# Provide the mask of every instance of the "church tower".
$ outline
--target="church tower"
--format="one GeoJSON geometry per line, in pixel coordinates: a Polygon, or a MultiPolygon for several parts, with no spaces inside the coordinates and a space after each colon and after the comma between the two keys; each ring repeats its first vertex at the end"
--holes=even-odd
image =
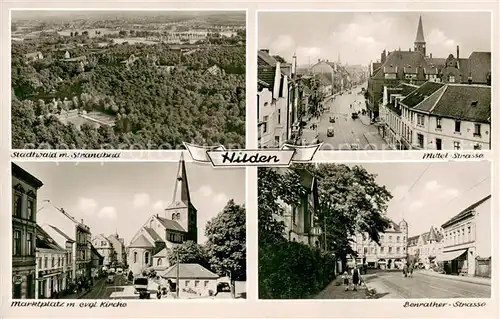
{"type": "Polygon", "coordinates": [[[414,51],[419,52],[421,52],[425,57],[426,55],[426,42],[425,42],[423,29],[422,20],[421,16],[420,15],[417,31],[416,38],[414,44],[414,51]]]}
{"type": "Polygon", "coordinates": [[[182,153],[181,155],[176,177],[172,202],[165,210],[165,218],[175,221],[187,232],[186,240],[192,240],[197,243],[197,211],[191,202],[185,163],[182,153]]]}

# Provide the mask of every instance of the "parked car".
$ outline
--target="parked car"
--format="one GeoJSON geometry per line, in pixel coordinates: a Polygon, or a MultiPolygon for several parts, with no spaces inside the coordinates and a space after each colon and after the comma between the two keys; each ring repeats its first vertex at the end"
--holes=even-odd
{"type": "Polygon", "coordinates": [[[334,129],[333,127],[329,127],[327,130],[327,137],[333,137],[334,135],[334,129]]]}
{"type": "Polygon", "coordinates": [[[116,274],[118,275],[122,275],[123,273],[123,269],[119,267],[116,269],[116,274]]]}
{"type": "Polygon", "coordinates": [[[330,117],[329,120],[330,123],[335,123],[335,117],[330,117]]]}
{"type": "Polygon", "coordinates": [[[114,283],[114,276],[113,274],[109,274],[106,280],[107,283],[114,283]]]}
{"type": "Polygon", "coordinates": [[[357,144],[351,144],[350,147],[351,145],[351,150],[358,150],[359,149],[359,145],[357,144]]]}
{"type": "Polygon", "coordinates": [[[359,117],[357,112],[353,112],[351,115],[352,119],[357,119],[359,117]]]}
{"type": "Polygon", "coordinates": [[[139,294],[140,299],[149,299],[150,297],[150,293],[148,289],[148,285],[149,281],[147,277],[136,277],[134,280],[134,292],[135,294],[139,294]]]}

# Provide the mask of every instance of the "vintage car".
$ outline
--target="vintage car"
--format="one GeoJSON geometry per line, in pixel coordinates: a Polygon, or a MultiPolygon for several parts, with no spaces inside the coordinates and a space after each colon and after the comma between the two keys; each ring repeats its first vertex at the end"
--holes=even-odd
{"type": "Polygon", "coordinates": [[[327,137],[333,137],[334,135],[334,129],[333,127],[329,127],[327,130],[327,137]]]}
{"type": "Polygon", "coordinates": [[[335,117],[329,117],[329,122],[331,123],[335,123],[335,117]]]}

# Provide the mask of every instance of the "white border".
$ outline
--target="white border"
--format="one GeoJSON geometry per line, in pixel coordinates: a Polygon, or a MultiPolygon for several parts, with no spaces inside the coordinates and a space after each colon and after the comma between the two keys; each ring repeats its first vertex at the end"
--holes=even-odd
{"type": "MultiPolygon", "coordinates": [[[[487,308],[476,309],[470,308],[440,308],[403,308],[400,300],[336,300],[328,301],[306,300],[280,301],[257,301],[257,225],[256,221],[257,199],[256,167],[251,167],[247,169],[246,199],[247,215],[247,262],[248,266],[247,287],[248,291],[247,300],[221,301],[200,301],[180,300],[166,304],[153,301],[127,301],[128,308],[102,308],[89,310],[82,308],[72,311],[64,311],[54,308],[33,309],[21,308],[10,309],[10,285],[4,284],[11,281],[11,263],[0,263],[0,278],[2,295],[0,316],[7,318],[35,318],[100,317],[104,318],[121,317],[174,317],[191,318],[195,317],[246,318],[256,317],[333,318],[385,317],[390,318],[412,317],[467,318],[499,318],[498,301],[498,264],[494,257],[494,268],[492,299],[487,308]]],[[[1,128],[8,128],[8,132],[3,131],[0,138],[1,180],[0,193],[2,197],[0,204],[3,212],[0,224],[1,233],[10,238],[11,228],[10,215],[4,213],[10,211],[10,191],[11,187],[10,168],[10,86],[10,24],[9,9],[38,7],[53,11],[59,6],[81,8],[92,6],[94,10],[129,10],[132,6],[140,10],[164,10],[173,8],[180,10],[215,8],[225,11],[247,8],[247,73],[246,142],[249,149],[256,148],[257,125],[256,110],[256,69],[253,61],[257,60],[257,34],[252,35],[257,29],[256,16],[257,10],[274,11],[316,11],[321,10],[334,11],[492,11],[492,41],[493,105],[498,105],[498,53],[499,1],[453,1],[437,2],[430,0],[421,1],[351,2],[344,0],[334,3],[330,1],[306,2],[289,1],[259,2],[252,0],[245,2],[226,1],[214,2],[147,2],[93,1],[81,2],[71,1],[31,2],[6,0],[1,3],[2,57],[2,88],[1,128]]],[[[322,151],[320,160],[357,162],[356,157],[362,157],[367,161],[415,161],[419,156],[402,156],[390,151],[378,152],[342,152],[322,151]]],[[[492,212],[499,212],[498,198],[494,196],[499,194],[498,181],[498,127],[498,110],[493,106],[491,151],[484,151],[493,162],[492,195],[492,212]]],[[[493,213],[492,220],[493,250],[498,254],[498,215],[493,213]]],[[[146,156],[160,157],[164,161],[178,158],[178,153],[174,155],[154,151],[146,156]]],[[[0,241],[0,251],[10,253],[10,239],[0,241]]]]}

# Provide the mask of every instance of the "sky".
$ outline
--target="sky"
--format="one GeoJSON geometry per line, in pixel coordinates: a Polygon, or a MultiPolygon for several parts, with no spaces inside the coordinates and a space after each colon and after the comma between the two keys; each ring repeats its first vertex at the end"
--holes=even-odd
{"type": "MultiPolygon", "coordinates": [[[[52,204],[63,209],[78,220],[84,219],[85,224],[89,226],[93,235],[102,233],[107,236],[116,232],[125,239],[126,246],[135,234],[151,215],[162,212],[172,201],[178,166],[177,162],[140,162],[88,163],[21,162],[17,164],[42,181],[44,185],[38,191],[37,223],[41,225],[50,224],[61,217],[52,215],[59,212],[49,206],[52,204]],[[50,199],[50,204],[44,201],[50,199]]],[[[207,240],[204,234],[206,223],[220,212],[231,198],[239,205],[245,204],[245,169],[215,169],[208,165],[187,162],[186,167],[191,199],[198,212],[198,242],[203,243],[207,240]]]]}
{"type": "Polygon", "coordinates": [[[368,65],[372,61],[379,60],[381,52],[385,49],[391,51],[399,49],[404,50],[413,49],[418,23],[419,16],[422,16],[424,36],[426,41],[427,54],[432,53],[433,57],[447,58],[450,53],[456,55],[456,46],[460,45],[460,57],[468,57],[472,51],[491,51],[491,19],[490,12],[325,12],[259,12],[258,17],[258,49],[269,49],[272,55],[277,54],[290,61],[295,51],[297,58],[297,64],[304,65],[317,62],[318,58],[337,61],[339,55],[343,63],[368,65]]]}
{"type": "Polygon", "coordinates": [[[491,168],[489,162],[482,162],[413,163],[375,163],[361,164],[367,171],[378,175],[376,180],[379,185],[385,185],[394,198],[388,203],[387,217],[391,218],[394,222],[399,223],[403,218],[408,222],[409,236],[414,236],[429,231],[431,226],[439,228],[442,224],[475,202],[491,194],[491,168]]]}

